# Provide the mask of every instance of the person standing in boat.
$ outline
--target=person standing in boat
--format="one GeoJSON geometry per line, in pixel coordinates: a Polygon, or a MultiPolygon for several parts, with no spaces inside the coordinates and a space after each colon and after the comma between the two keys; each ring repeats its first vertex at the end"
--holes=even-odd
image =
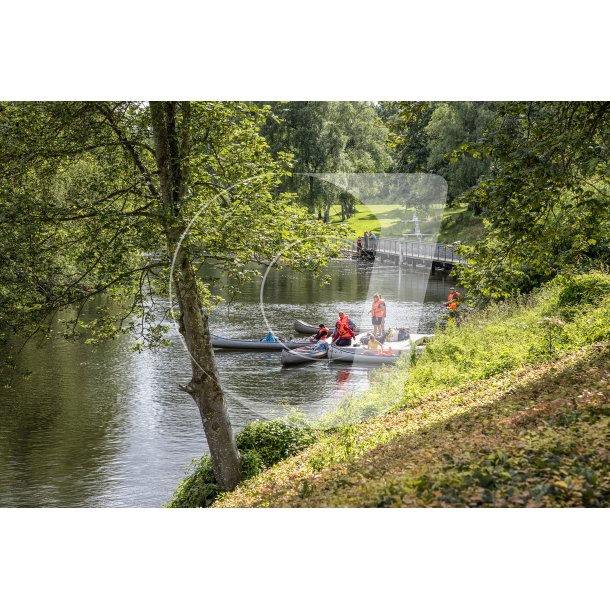
{"type": "Polygon", "coordinates": [[[384,331],[386,312],[386,306],[385,302],[377,292],[374,296],[374,301],[370,313],[372,317],[373,333],[374,335],[378,336],[382,335],[384,331]]]}
{"type": "Polygon", "coordinates": [[[339,318],[335,324],[335,333],[333,334],[332,341],[338,346],[350,346],[353,338],[355,338],[355,334],[350,324],[349,317],[343,312],[339,312],[339,318]]]}

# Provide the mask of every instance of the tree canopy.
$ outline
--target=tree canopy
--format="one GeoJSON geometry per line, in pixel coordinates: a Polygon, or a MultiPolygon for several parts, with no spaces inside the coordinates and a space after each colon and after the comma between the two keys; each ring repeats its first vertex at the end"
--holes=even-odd
{"type": "Polygon", "coordinates": [[[510,102],[500,106],[487,133],[477,145],[464,147],[465,154],[477,159],[488,159],[491,168],[483,181],[464,196],[464,200],[484,211],[486,231],[483,241],[463,249],[471,264],[461,270],[461,277],[473,294],[483,299],[504,298],[513,292],[526,292],[558,274],[576,273],[606,265],[610,262],[610,161],[610,102],[510,102]]]}

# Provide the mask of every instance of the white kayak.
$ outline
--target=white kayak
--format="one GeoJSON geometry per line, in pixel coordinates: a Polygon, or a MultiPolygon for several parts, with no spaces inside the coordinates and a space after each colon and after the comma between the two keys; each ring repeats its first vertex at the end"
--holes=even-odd
{"type": "Polygon", "coordinates": [[[394,364],[398,359],[400,354],[384,354],[362,348],[337,347],[336,345],[331,345],[328,351],[328,356],[329,360],[337,362],[346,362],[358,364],[394,364]]]}
{"type": "Polygon", "coordinates": [[[411,352],[412,346],[418,346],[424,339],[434,336],[427,334],[411,334],[409,339],[398,342],[390,342],[386,341],[382,346],[386,353],[371,350],[364,346],[348,347],[341,347],[331,344],[328,355],[328,359],[332,361],[351,362],[366,364],[388,364],[395,363],[402,354],[411,352]],[[391,349],[391,353],[387,352],[391,349]]]}
{"type": "Polygon", "coordinates": [[[315,349],[312,347],[302,347],[297,349],[287,350],[283,350],[281,354],[280,360],[283,366],[289,366],[311,362],[327,358],[327,350],[319,349],[315,349]]]}
{"type": "Polygon", "coordinates": [[[211,335],[212,346],[215,348],[252,350],[265,350],[280,351],[284,349],[295,349],[301,347],[311,346],[313,344],[308,340],[283,340],[271,341],[227,338],[215,335],[211,335]]]}

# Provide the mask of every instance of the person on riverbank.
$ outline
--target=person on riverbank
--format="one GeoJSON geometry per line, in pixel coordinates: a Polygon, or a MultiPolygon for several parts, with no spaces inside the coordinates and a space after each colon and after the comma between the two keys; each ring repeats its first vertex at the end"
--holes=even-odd
{"type": "Polygon", "coordinates": [[[350,324],[349,317],[343,312],[339,312],[339,318],[335,324],[335,333],[333,334],[332,341],[338,346],[350,346],[353,338],[355,338],[355,334],[350,324]]]}
{"type": "Polygon", "coordinates": [[[374,301],[370,313],[372,317],[373,333],[375,336],[379,336],[383,334],[384,330],[386,313],[386,306],[385,302],[377,292],[374,296],[374,301]]]}
{"type": "Polygon", "coordinates": [[[454,287],[450,287],[450,291],[446,305],[448,309],[455,311],[457,310],[461,302],[461,295],[454,287]]]}

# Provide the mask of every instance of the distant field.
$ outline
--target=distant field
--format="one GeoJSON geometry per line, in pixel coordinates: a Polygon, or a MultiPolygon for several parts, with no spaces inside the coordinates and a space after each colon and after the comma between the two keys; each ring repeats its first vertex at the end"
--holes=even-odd
{"type": "MultiPolygon", "coordinates": [[[[403,220],[412,218],[412,209],[407,210],[400,204],[395,204],[368,206],[359,204],[355,216],[345,221],[349,231],[348,237],[362,236],[365,231],[372,231],[385,237],[392,236],[399,236],[403,233],[413,231],[413,223],[405,223],[403,220]]],[[[437,241],[441,243],[451,243],[458,241],[471,244],[477,241],[482,235],[483,227],[481,219],[462,207],[446,208],[443,213],[443,219],[437,241]]],[[[338,205],[331,207],[330,224],[341,224],[341,209],[338,205]]],[[[425,222],[421,222],[421,229],[422,233],[431,232],[431,228],[427,227],[425,222]]]]}
{"type": "MultiPolygon", "coordinates": [[[[359,204],[355,216],[345,221],[350,231],[350,237],[355,237],[361,235],[366,231],[372,231],[378,234],[382,231],[384,236],[391,235],[399,235],[405,231],[406,224],[401,221],[405,218],[405,207],[399,204],[395,204],[368,206],[359,204]]],[[[341,211],[340,204],[331,208],[330,222],[333,224],[341,224],[341,211]]]]}

